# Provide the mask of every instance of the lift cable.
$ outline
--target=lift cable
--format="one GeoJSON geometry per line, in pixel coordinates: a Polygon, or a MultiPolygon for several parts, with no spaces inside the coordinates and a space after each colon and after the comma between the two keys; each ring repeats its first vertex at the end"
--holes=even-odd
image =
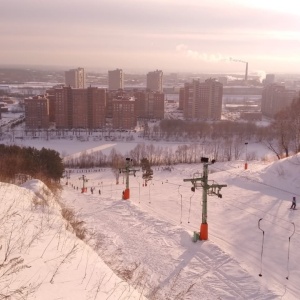
{"type": "Polygon", "coordinates": [[[179,185],[178,189],[178,193],[180,196],[181,208],[180,223],[181,225],[182,223],[182,194],[180,193],[180,189],[181,185],[179,185]]]}
{"type": "Polygon", "coordinates": [[[261,258],[260,267],[260,272],[259,276],[262,277],[262,259],[263,255],[264,239],[264,229],[263,231],[260,227],[260,223],[262,219],[261,217],[258,222],[258,227],[262,232],[263,236],[262,241],[261,258]]]}
{"type": "Polygon", "coordinates": [[[269,187],[270,187],[277,190],[290,194],[298,196],[300,196],[299,194],[296,194],[289,191],[272,185],[256,180],[245,175],[236,174],[231,172],[230,171],[219,168],[214,165],[213,168],[220,171],[226,172],[236,177],[240,177],[241,178],[246,179],[255,183],[269,187]]]}
{"type": "Polygon", "coordinates": [[[290,241],[292,236],[294,235],[295,231],[295,226],[294,222],[291,222],[291,223],[293,226],[293,232],[289,237],[288,252],[287,268],[287,269],[288,274],[286,278],[288,281],[289,277],[289,264],[290,248],[290,241]]]}
{"type": "Polygon", "coordinates": [[[194,195],[195,195],[194,191],[190,197],[189,213],[188,216],[188,223],[190,223],[190,219],[191,207],[191,201],[194,195]]]}

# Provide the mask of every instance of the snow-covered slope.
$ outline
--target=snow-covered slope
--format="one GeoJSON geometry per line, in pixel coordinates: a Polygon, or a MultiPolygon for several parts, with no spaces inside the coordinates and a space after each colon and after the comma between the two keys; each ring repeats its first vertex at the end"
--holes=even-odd
{"type": "Polygon", "coordinates": [[[298,196],[299,181],[297,177],[299,167],[292,158],[269,164],[260,162],[250,162],[246,171],[243,162],[218,163],[209,166],[209,179],[221,184],[228,184],[221,191],[223,198],[208,196],[208,213],[209,235],[208,241],[192,242],[193,231],[199,231],[202,209],[202,189],[191,192],[191,184],[182,180],[201,175],[203,165],[193,165],[175,166],[171,172],[163,168],[154,168],[154,178],[151,184],[144,186],[140,174],[136,177],[130,177],[130,201],[121,200],[122,190],[125,188],[121,177],[121,184],[117,186],[111,170],[84,173],[89,180],[87,184],[87,193],[81,193],[81,173],[71,172],[71,179],[63,192],[63,201],[69,206],[80,212],[80,216],[91,230],[95,231],[99,238],[98,253],[114,271],[118,271],[128,267],[133,271],[127,279],[144,290],[149,299],[281,299],[298,299],[300,292],[299,284],[300,280],[299,253],[300,240],[298,231],[299,217],[297,211],[289,211],[292,195],[298,196]],[[90,187],[95,187],[94,194],[90,192],[90,187]],[[260,225],[261,231],[258,227],[258,222],[261,218],[260,225]]]}
{"type": "Polygon", "coordinates": [[[76,237],[70,226],[61,216],[61,208],[53,195],[43,183],[37,180],[32,180],[19,187],[15,185],[0,183],[0,299],[41,299],[45,300],[64,299],[72,300],[77,299],[144,299],[142,294],[115,275],[91,247],[76,237]]]}
{"type": "Polygon", "coordinates": [[[289,209],[292,197],[296,196],[300,206],[299,156],[295,156],[271,163],[250,160],[246,171],[243,162],[216,163],[209,166],[209,179],[228,186],[221,189],[222,197],[208,196],[208,214],[209,236],[207,241],[192,242],[193,232],[199,231],[202,211],[202,190],[191,191],[191,183],[182,180],[201,176],[203,165],[179,165],[172,168],[154,168],[153,181],[145,187],[139,171],[136,177],[130,176],[130,201],[120,199],[125,185],[122,176],[118,185],[110,169],[103,169],[72,172],[69,184],[64,186],[60,200],[67,209],[74,209],[78,222],[83,221],[90,234],[88,244],[77,238],[61,215],[61,208],[47,188],[39,181],[30,181],[22,187],[0,183],[0,223],[1,227],[0,256],[1,296],[15,291],[30,295],[27,299],[127,299],[157,299],[299,299],[300,292],[299,213],[289,209]],[[88,178],[86,194],[81,192],[83,173],[88,178]],[[92,194],[90,187],[95,188],[92,194]]]}

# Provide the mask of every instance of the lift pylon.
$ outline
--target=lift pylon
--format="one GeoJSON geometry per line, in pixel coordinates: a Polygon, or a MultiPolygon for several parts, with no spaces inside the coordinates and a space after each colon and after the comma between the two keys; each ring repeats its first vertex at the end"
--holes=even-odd
{"type": "Polygon", "coordinates": [[[127,200],[130,198],[129,180],[129,175],[134,175],[135,177],[136,172],[140,170],[132,168],[132,159],[128,158],[126,158],[125,167],[119,170],[120,173],[124,173],[125,174],[126,182],[126,187],[122,194],[122,199],[127,200]]]}
{"type": "Polygon", "coordinates": [[[85,175],[83,175],[78,179],[81,180],[82,180],[83,184],[81,193],[87,192],[87,188],[85,187],[85,183],[89,181],[88,180],[85,175]]]}
{"type": "Polygon", "coordinates": [[[189,181],[192,182],[193,186],[191,189],[194,193],[197,187],[202,187],[203,192],[202,193],[202,222],[200,227],[199,238],[201,240],[207,240],[208,238],[208,234],[207,211],[207,195],[216,195],[220,198],[222,198],[222,193],[221,195],[220,191],[222,187],[226,187],[228,185],[222,185],[212,182],[212,184],[208,184],[208,166],[214,163],[215,163],[215,159],[208,163],[208,158],[202,157],[200,161],[204,163],[203,166],[203,170],[202,177],[199,177],[187,179],[182,180],[185,182],[189,181]]]}

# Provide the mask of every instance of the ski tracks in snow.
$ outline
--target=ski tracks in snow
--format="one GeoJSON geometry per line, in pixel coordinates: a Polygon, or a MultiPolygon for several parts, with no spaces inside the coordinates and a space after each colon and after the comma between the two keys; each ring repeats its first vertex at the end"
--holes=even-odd
{"type": "Polygon", "coordinates": [[[129,201],[101,198],[97,196],[80,194],[66,189],[63,195],[66,204],[74,206],[76,211],[79,211],[88,228],[93,228],[97,237],[97,245],[99,256],[119,275],[123,275],[123,279],[142,289],[148,289],[143,293],[151,299],[222,299],[276,299],[276,295],[262,287],[258,281],[247,273],[236,261],[210,241],[204,241],[192,242],[191,233],[186,232],[183,228],[153,217],[140,209],[129,201]],[[71,203],[69,199],[74,199],[71,203]]]}

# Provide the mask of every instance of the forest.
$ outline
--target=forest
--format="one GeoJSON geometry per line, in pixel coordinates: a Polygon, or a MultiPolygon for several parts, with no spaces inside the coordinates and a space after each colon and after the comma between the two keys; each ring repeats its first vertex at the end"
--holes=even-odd
{"type": "Polygon", "coordinates": [[[44,181],[45,182],[58,182],[62,176],[64,171],[64,166],[61,158],[58,152],[54,150],[42,148],[40,151],[32,147],[21,147],[14,145],[7,146],[0,143],[0,154],[1,152],[0,161],[0,181],[7,182],[14,182],[20,174],[26,174],[26,176],[30,176],[44,181]]]}

